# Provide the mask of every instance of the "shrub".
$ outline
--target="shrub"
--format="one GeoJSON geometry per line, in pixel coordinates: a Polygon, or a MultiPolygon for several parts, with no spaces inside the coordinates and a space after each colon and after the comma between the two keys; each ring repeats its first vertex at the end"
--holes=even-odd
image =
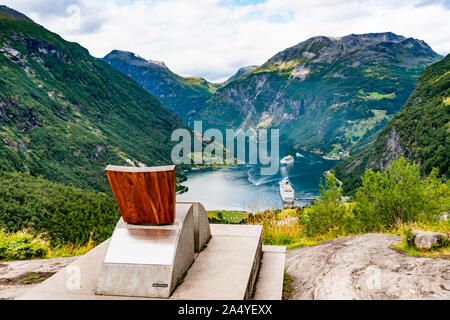
{"type": "Polygon", "coordinates": [[[330,230],[334,233],[339,231],[339,229],[343,229],[345,218],[346,208],[345,204],[341,202],[342,196],[342,192],[333,174],[329,174],[326,179],[324,184],[320,184],[320,195],[319,199],[314,201],[312,206],[306,210],[302,217],[303,222],[306,228],[307,236],[313,236],[330,232],[330,230]]]}
{"type": "Polygon", "coordinates": [[[411,229],[407,229],[404,231],[404,235],[403,240],[407,247],[411,248],[415,248],[415,245],[414,240],[412,235],[412,231],[411,229]]]}
{"type": "Polygon", "coordinates": [[[35,237],[27,231],[20,231],[13,233],[8,233],[1,229],[0,230],[0,260],[21,260],[33,258],[41,258],[46,256],[48,251],[48,242],[40,237],[35,237]]]}
{"type": "Polygon", "coordinates": [[[304,235],[304,228],[299,218],[300,213],[302,209],[297,207],[298,208],[279,210],[281,209],[267,210],[253,214],[249,214],[246,220],[246,223],[253,224],[259,224],[263,226],[262,238],[263,245],[290,245],[295,244],[302,240],[304,235]]]}
{"type": "Polygon", "coordinates": [[[401,223],[405,223],[423,220],[424,221],[436,221],[441,210],[446,207],[448,208],[449,194],[448,184],[443,184],[437,176],[435,169],[429,176],[422,180],[420,174],[420,166],[416,163],[408,163],[403,156],[389,165],[386,171],[380,172],[375,172],[371,169],[367,170],[362,178],[362,186],[357,189],[355,200],[355,217],[362,231],[367,232],[392,230],[394,227],[399,228],[401,223]]]}
{"type": "Polygon", "coordinates": [[[450,238],[442,236],[441,237],[441,247],[445,248],[450,247],[450,238]]]}

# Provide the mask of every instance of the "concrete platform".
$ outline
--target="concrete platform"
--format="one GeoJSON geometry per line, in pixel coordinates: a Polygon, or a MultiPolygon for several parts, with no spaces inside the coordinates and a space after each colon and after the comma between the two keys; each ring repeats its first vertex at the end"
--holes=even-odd
{"type": "Polygon", "coordinates": [[[171,298],[176,299],[217,300],[238,300],[249,299],[253,293],[254,284],[259,267],[261,258],[261,237],[262,227],[258,225],[236,225],[210,224],[212,237],[206,249],[201,252],[189,270],[183,282],[175,291],[171,298]]]}
{"type": "MultiPolygon", "coordinates": [[[[238,300],[251,298],[254,292],[254,285],[259,268],[262,253],[261,238],[262,227],[257,225],[221,225],[210,224],[212,238],[207,247],[201,251],[188,271],[183,281],[174,291],[170,299],[205,299],[209,300],[220,299],[233,299],[238,300]]],[[[32,288],[18,299],[70,300],[113,299],[149,299],[135,297],[96,295],[95,293],[102,266],[109,242],[107,240],[48,279],[37,286],[32,288]]],[[[264,297],[264,283],[270,277],[260,276],[258,287],[263,289],[257,289],[256,295],[262,298],[269,299],[264,297]]],[[[264,267],[261,271],[263,275],[270,273],[270,270],[265,271],[264,267]]],[[[265,288],[272,288],[272,284],[265,288]]]]}
{"type": "Polygon", "coordinates": [[[262,246],[262,259],[255,287],[255,293],[253,299],[256,300],[281,300],[282,298],[283,284],[285,265],[286,246],[262,246]]]}

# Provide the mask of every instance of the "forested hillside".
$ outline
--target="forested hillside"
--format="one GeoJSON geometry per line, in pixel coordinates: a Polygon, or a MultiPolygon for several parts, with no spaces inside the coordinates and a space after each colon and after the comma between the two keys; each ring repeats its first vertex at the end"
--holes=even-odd
{"type": "Polygon", "coordinates": [[[433,167],[439,168],[439,175],[449,178],[450,150],[450,55],[447,55],[444,59],[430,66],[423,71],[413,92],[406,103],[395,117],[382,129],[373,145],[360,153],[338,164],[335,168],[337,177],[343,181],[345,191],[354,190],[360,183],[360,177],[368,167],[383,170],[395,159],[399,158],[402,154],[409,159],[420,163],[422,174],[428,174],[433,167]]]}
{"type": "Polygon", "coordinates": [[[31,229],[36,233],[47,233],[53,245],[68,243],[83,245],[88,241],[91,233],[94,241],[98,243],[108,238],[111,234],[120,215],[114,197],[102,193],[90,191],[64,185],[60,183],[53,183],[41,178],[36,178],[24,173],[10,173],[0,172],[0,229],[4,228],[9,232],[19,231],[25,228],[31,229]]]}
{"type": "Polygon", "coordinates": [[[37,24],[17,14],[13,16],[0,10],[0,170],[25,172],[34,175],[40,175],[49,180],[100,191],[110,191],[103,169],[107,164],[130,165],[157,165],[170,163],[171,141],[171,132],[182,125],[180,117],[168,110],[155,98],[130,78],[115,69],[102,60],[92,57],[87,50],[76,43],[68,42],[37,24]]]}

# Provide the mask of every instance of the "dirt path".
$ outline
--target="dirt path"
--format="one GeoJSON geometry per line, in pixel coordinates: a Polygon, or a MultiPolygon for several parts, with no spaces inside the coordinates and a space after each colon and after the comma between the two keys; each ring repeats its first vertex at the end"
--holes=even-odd
{"type": "Polygon", "coordinates": [[[340,238],[328,241],[319,245],[294,249],[287,252],[286,261],[287,271],[294,279],[292,284],[295,292],[291,299],[450,299],[450,260],[408,256],[390,248],[391,245],[401,242],[401,237],[377,234],[366,234],[360,236],[340,238]]]}
{"type": "Polygon", "coordinates": [[[4,262],[0,262],[0,299],[12,299],[26,292],[25,291],[43,281],[78,258],[77,255],[73,257],[48,259],[25,260],[21,261],[4,262]]]}

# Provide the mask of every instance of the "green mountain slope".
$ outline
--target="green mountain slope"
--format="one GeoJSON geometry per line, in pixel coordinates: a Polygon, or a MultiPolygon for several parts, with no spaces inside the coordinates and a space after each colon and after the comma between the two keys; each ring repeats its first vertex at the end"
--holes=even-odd
{"type": "Polygon", "coordinates": [[[341,38],[315,37],[302,42],[275,55],[264,64],[248,73],[243,77],[219,89],[195,117],[206,122],[207,126],[224,128],[233,127],[280,127],[281,141],[289,147],[299,148],[339,158],[371,141],[374,133],[383,127],[405,102],[413,89],[420,72],[427,66],[441,59],[425,42],[389,33],[374,33],[376,34],[350,35],[341,38]]]}
{"type": "Polygon", "coordinates": [[[169,163],[172,144],[170,140],[171,132],[182,125],[181,118],[162,106],[160,102],[131,79],[101,60],[90,56],[87,50],[76,43],[67,42],[57,35],[30,21],[5,12],[0,13],[0,170],[28,172],[32,175],[41,175],[47,179],[79,187],[105,191],[109,188],[103,169],[108,164],[137,164],[156,165],[169,163]]]}
{"type": "Polygon", "coordinates": [[[401,109],[379,134],[376,140],[370,147],[356,155],[338,164],[335,168],[337,177],[343,181],[345,191],[351,191],[360,184],[360,177],[366,168],[384,169],[395,159],[403,154],[409,159],[419,162],[423,173],[428,174],[434,166],[439,168],[439,173],[444,176],[449,177],[450,153],[450,55],[447,55],[444,59],[428,67],[422,72],[416,87],[406,103],[401,109]]]}
{"type": "Polygon", "coordinates": [[[169,109],[182,116],[184,122],[187,124],[194,114],[198,111],[217,89],[220,86],[210,83],[201,77],[182,77],[172,72],[163,62],[148,60],[142,58],[131,52],[117,50],[113,50],[102,59],[118,70],[131,77],[145,89],[160,100],[169,109]]]}
{"type": "Polygon", "coordinates": [[[30,18],[23,14],[19,12],[4,5],[0,5],[0,12],[1,12],[5,13],[14,18],[23,20],[33,22],[30,18]]]}

